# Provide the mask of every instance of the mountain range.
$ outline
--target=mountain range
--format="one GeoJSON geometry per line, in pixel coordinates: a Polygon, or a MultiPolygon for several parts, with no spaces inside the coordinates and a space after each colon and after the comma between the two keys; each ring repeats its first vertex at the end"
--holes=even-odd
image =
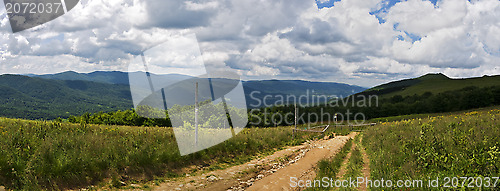
{"type": "MultiPolygon", "coordinates": [[[[53,119],[58,117],[66,118],[72,115],[80,115],[84,113],[106,112],[132,109],[133,105],[129,84],[129,74],[125,72],[111,71],[98,71],[90,73],[80,73],[70,71],[62,73],[41,75],[14,75],[8,74],[0,75],[0,116],[15,118],[36,119],[53,119]]],[[[329,82],[315,82],[296,80],[274,80],[242,81],[243,87],[248,108],[261,107],[263,102],[273,104],[278,102],[280,97],[292,96],[299,97],[304,95],[310,98],[314,96],[341,97],[346,97],[350,95],[377,95],[383,99],[387,99],[397,96],[407,96],[422,95],[426,93],[438,94],[443,92],[460,90],[471,86],[481,88],[485,87],[500,86],[500,76],[486,76],[473,78],[453,79],[443,74],[428,74],[417,78],[407,79],[391,82],[367,89],[362,87],[339,83],[329,82]]],[[[178,81],[190,79],[190,76],[174,74],[156,75],[168,79],[178,81]]]]}
{"type": "MultiPolygon", "coordinates": [[[[69,71],[63,73],[40,75],[14,75],[6,74],[0,76],[0,116],[14,118],[37,119],[53,119],[58,117],[66,118],[72,115],[80,115],[86,112],[93,113],[101,111],[105,112],[132,109],[133,105],[130,91],[128,73],[115,71],[98,71],[90,73],[80,73],[69,71]]],[[[332,82],[314,82],[295,80],[263,80],[259,81],[242,81],[248,107],[255,106],[266,97],[268,103],[275,103],[278,95],[293,95],[297,97],[304,95],[310,96],[319,95],[345,97],[355,93],[361,92],[367,88],[332,82]]],[[[191,78],[190,76],[171,74],[161,76],[178,81],[191,78]]]]}

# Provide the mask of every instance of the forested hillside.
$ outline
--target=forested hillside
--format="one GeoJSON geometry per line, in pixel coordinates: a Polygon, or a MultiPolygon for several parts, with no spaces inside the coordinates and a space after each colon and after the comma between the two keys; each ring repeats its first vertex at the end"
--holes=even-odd
{"type": "Polygon", "coordinates": [[[86,112],[92,113],[102,111],[107,112],[121,110],[126,110],[132,108],[131,98],[129,86],[125,85],[114,85],[104,84],[87,81],[79,81],[69,80],[65,81],[35,78],[17,75],[2,75],[0,78],[0,115],[6,117],[14,118],[37,119],[54,119],[58,117],[66,118],[72,115],[80,115],[86,112]]]}

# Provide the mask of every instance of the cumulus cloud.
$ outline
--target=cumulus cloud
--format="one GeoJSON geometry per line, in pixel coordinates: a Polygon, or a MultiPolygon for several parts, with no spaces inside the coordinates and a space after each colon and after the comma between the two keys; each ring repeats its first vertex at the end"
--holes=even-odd
{"type": "Polygon", "coordinates": [[[147,28],[151,27],[172,28],[188,28],[195,27],[204,26],[208,25],[212,17],[217,14],[217,10],[218,2],[206,2],[202,0],[198,1],[189,1],[171,0],[166,1],[146,1],[145,6],[146,11],[147,9],[147,16],[145,20],[139,26],[147,28]]]}
{"type": "Polygon", "coordinates": [[[419,1],[411,0],[405,2],[399,3],[393,7],[386,17],[388,23],[398,25],[394,29],[421,36],[421,40],[415,42],[401,41],[395,41],[393,44],[393,54],[395,59],[406,62],[420,64],[426,64],[434,67],[447,68],[476,68],[484,64],[488,64],[488,59],[492,57],[496,47],[499,41],[495,39],[496,37],[489,38],[490,31],[498,30],[499,17],[493,19],[490,15],[499,13],[499,3],[491,1],[472,2],[457,0],[442,1],[435,6],[431,3],[427,1],[419,1]],[[489,47],[486,43],[491,44],[494,48],[490,52],[485,48],[489,47]],[[483,8],[490,5],[487,12],[483,8]],[[488,19],[488,25],[482,20],[488,19]]]}
{"type": "Polygon", "coordinates": [[[454,27],[462,24],[464,19],[467,14],[467,1],[461,0],[453,0],[441,1],[435,8],[435,5],[429,1],[413,0],[410,0],[401,2],[392,7],[385,18],[390,24],[398,24],[397,29],[407,31],[421,36],[425,36],[430,32],[446,28],[454,27]]]}
{"type": "MultiPolygon", "coordinates": [[[[430,72],[441,72],[454,77],[465,77],[498,74],[500,57],[500,0],[450,0],[434,1],[408,0],[395,3],[384,0],[349,0],[333,1],[277,0],[271,1],[249,0],[192,0],[188,1],[166,0],[82,0],[73,10],[53,21],[23,32],[12,34],[5,9],[0,6],[0,58],[2,73],[52,73],[70,70],[85,72],[96,70],[126,70],[128,62],[143,51],[167,40],[173,35],[196,34],[204,62],[208,65],[218,67],[232,67],[245,79],[299,79],[319,81],[334,81],[369,86],[396,79],[414,77],[430,72]]],[[[166,53],[165,57],[172,56],[166,53]]]]}

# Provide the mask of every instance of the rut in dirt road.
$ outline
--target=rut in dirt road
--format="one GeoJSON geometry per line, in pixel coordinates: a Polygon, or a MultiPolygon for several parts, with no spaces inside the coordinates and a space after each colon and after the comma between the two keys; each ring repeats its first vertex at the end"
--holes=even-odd
{"type": "Polygon", "coordinates": [[[340,179],[346,174],[347,170],[347,166],[352,154],[352,152],[356,147],[356,143],[353,142],[351,147],[350,150],[350,151],[346,156],[342,163],[339,171],[336,176],[337,179],[340,179]]]}
{"type": "MultiPolygon", "coordinates": [[[[350,149],[350,151],[343,161],[339,171],[336,176],[337,180],[347,180],[351,178],[356,180],[358,177],[362,177],[367,181],[370,177],[370,170],[369,166],[370,162],[365,149],[362,143],[362,134],[358,137],[352,142],[352,146],[350,149]]],[[[357,185],[359,187],[351,188],[351,189],[356,190],[367,190],[367,185],[364,183],[357,185]]],[[[336,190],[338,189],[333,189],[336,190]]]]}
{"type": "MultiPolygon", "coordinates": [[[[370,161],[366,152],[366,148],[364,147],[360,144],[361,145],[360,148],[361,154],[363,158],[363,162],[362,175],[366,180],[370,179],[370,161]]],[[[365,191],[368,189],[365,184],[361,184],[358,190],[365,191]]],[[[363,137],[361,135],[360,142],[361,144],[362,142],[363,137]]]]}

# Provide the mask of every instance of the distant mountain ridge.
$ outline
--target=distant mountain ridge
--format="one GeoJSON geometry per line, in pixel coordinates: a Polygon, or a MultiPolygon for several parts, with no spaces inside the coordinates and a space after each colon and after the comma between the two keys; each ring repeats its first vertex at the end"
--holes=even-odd
{"type": "MultiPolygon", "coordinates": [[[[86,112],[94,113],[101,111],[106,112],[120,110],[125,110],[133,108],[128,77],[128,73],[122,72],[107,72],[100,71],[89,73],[65,72],[56,74],[40,75],[9,75],[11,74],[0,75],[0,116],[15,118],[36,119],[53,119],[59,117],[65,118],[71,115],[80,115],[86,112]]],[[[266,102],[272,104],[276,103],[278,95],[293,95],[297,97],[308,94],[308,96],[317,95],[334,96],[345,97],[362,91],[366,89],[362,87],[330,82],[313,82],[294,80],[264,80],[260,81],[244,81],[243,85],[248,106],[256,105],[260,102],[264,101],[264,97],[267,96],[266,102]],[[251,92],[256,92],[252,97],[251,92]]],[[[179,80],[187,79],[191,76],[177,75],[166,75],[166,77],[179,80]]]]}
{"type": "Polygon", "coordinates": [[[313,82],[297,80],[289,80],[285,81],[277,80],[265,80],[261,81],[247,81],[243,82],[244,90],[245,88],[246,99],[249,106],[252,106],[265,104],[256,100],[261,100],[271,104],[276,103],[280,103],[282,98],[286,101],[282,104],[293,104],[294,98],[302,104],[306,103],[307,101],[312,102],[317,102],[319,97],[323,97],[320,99],[331,99],[337,97],[348,97],[348,96],[365,90],[366,88],[339,83],[331,82],[313,82]],[[307,97],[308,100],[299,100],[300,96],[307,97]],[[290,99],[286,99],[287,96],[294,96],[290,99]],[[272,95],[265,98],[264,97],[268,95],[272,95]]]}
{"type": "MultiPolygon", "coordinates": [[[[28,75],[31,77],[35,77],[47,79],[64,80],[79,80],[96,82],[103,83],[114,84],[118,84],[129,85],[129,76],[127,72],[115,71],[97,71],[89,73],[79,73],[72,71],[67,71],[60,73],[55,74],[35,75],[28,75]]],[[[162,76],[167,76],[172,79],[181,80],[190,78],[190,76],[177,74],[168,74],[162,76]]],[[[156,74],[151,74],[154,75],[156,74]]]]}
{"type": "MultiPolygon", "coordinates": [[[[278,95],[284,96],[289,95],[299,96],[309,94],[308,96],[312,97],[313,95],[318,96],[322,95],[330,97],[336,96],[339,97],[345,97],[362,91],[366,89],[362,87],[339,83],[331,82],[313,82],[298,80],[256,80],[254,81],[243,81],[243,85],[248,106],[252,106],[261,105],[257,99],[262,101],[266,95],[272,95],[266,98],[267,103],[274,103],[279,102],[279,97],[277,98],[278,95]],[[256,92],[253,95],[251,97],[252,92],[256,92]]],[[[98,71],[90,73],[79,73],[71,71],[61,73],[45,75],[35,75],[32,77],[38,77],[47,79],[68,80],[80,80],[114,84],[129,84],[128,73],[116,71],[98,71]]],[[[164,75],[152,74],[151,75],[161,76],[173,80],[179,81],[191,78],[191,76],[176,74],[168,74],[164,75]]]]}

